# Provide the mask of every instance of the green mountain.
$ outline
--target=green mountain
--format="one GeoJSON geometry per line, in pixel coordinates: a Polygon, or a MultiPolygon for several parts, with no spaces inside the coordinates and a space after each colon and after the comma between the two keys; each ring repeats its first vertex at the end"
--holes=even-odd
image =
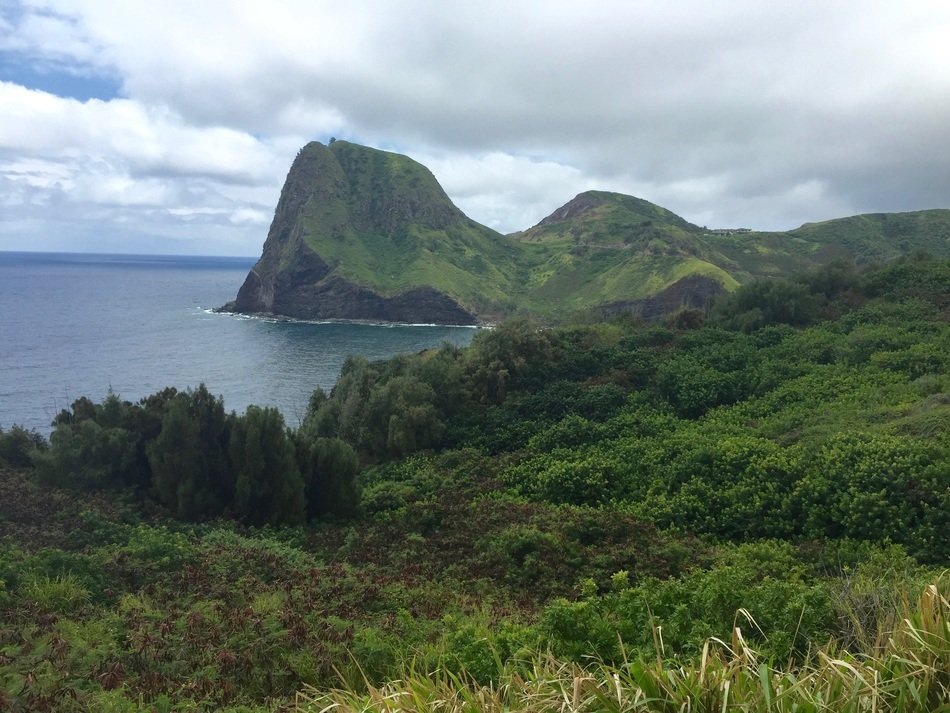
{"type": "Polygon", "coordinates": [[[582,193],[530,229],[505,236],[468,218],[454,205],[428,169],[408,157],[342,141],[312,142],[299,151],[284,185],[262,255],[227,311],[271,313],[306,319],[356,319],[467,324],[496,320],[510,313],[529,313],[553,323],[576,313],[636,311],[649,318],[685,306],[700,306],[712,295],[757,277],[787,275],[841,259],[860,262],[883,261],[920,248],[939,256],[950,256],[950,210],[868,215],[805,225],[793,231],[706,230],[645,199],[595,190],[582,193]]]}
{"type": "Polygon", "coordinates": [[[550,318],[566,312],[574,312],[612,305],[624,309],[642,309],[656,296],[670,295],[672,309],[682,304],[700,304],[714,292],[733,289],[739,284],[729,272],[721,268],[701,238],[702,229],[667,210],[641,199],[617,193],[590,191],[579,195],[529,230],[509,236],[521,244],[530,265],[522,303],[528,311],[550,318]]]}

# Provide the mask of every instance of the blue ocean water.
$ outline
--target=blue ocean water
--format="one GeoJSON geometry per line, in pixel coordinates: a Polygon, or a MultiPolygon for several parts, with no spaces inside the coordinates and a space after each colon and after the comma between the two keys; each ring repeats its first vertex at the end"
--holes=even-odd
{"type": "Polygon", "coordinates": [[[289,425],[298,425],[314,388],[332,389],[346,355],[361,354],[372,360],[425,349],[442,343],[467,344],[475,332],[472,328],[341,323],[307,323],[211,313],[212,309],[234,298],[254,260],[241,258],[0,252],[0,426],[6,428],[16,423],[48,434],[52,417],[83,394],[99,402],[111,390],[132,402],[170,385],[182,389],[204,382],[213,393],[223,395],[226,409],[241,412],[250,404],[278,406],[289,425]]]}

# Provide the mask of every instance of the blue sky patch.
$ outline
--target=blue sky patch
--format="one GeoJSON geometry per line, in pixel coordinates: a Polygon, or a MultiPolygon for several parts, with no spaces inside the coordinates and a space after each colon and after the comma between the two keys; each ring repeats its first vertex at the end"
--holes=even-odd
{"type": "Polygon", "coordinates": [[[62,97],[85,101],[91,99],[110,100],[121,96],[121,82],[115,77],[98,74],[83,74],[67,71],[54,65],[34,65],[21,56],[13,56],[9,53],[0,52],[0,80],[18,84],[29,89],[44,91],[62,97]]]}
{"type": "Polygon", "coordinates": [[[51,20],[63,27],[76,29],[77,25],[75,19],[43,9],[27,9],[17,0],[0,0],[0,81],[11,82],[30,89],[43,91],[62,97],[85,101],[91,99],[111,100],[120,96],[121,80],[106,69],[76,60],[54,44],[48,47],[38,43],[36,35],[28,38],[23,36],[25,24],[31,19],[51,20]]]}

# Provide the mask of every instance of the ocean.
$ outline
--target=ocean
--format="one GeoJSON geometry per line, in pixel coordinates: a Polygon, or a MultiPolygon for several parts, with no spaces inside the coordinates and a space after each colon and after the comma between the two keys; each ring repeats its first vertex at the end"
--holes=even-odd
{"type": "Polygon", "coordinates": [[[212,393],[223,396],[226,409],[241,412],[250,404],[279,407],[289,425],[296,426],[305,414],[309,396],[316,387],[331,390],[347,355],[362,355],[371,360],[424,350],[447,342],[465,346],[477,330],[463,327],[346,323],[313,323],[213,313],[212,309],[233,299],[255,259],[249,258],[0,252],[0,428],[18,424],[48,435],[52,418],[81,395],[99,402],[111,391],[132,402],[171,385],[181,390],[204,382],[212,393]]]}

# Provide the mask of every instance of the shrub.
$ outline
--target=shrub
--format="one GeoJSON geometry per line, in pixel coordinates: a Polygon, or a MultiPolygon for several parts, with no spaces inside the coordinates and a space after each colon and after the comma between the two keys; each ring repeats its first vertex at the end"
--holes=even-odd
{"type": "Polygon", "coordinates": [[[43,484],[86,490],[112,488],[137,484],[143,480],[138,453],[138,442],[135,434],[120,427],[105,427],[92,420],[84,420],[74,426],[59,424],[50,437],[50,449],[33,451],[32,458],[38,477],[43,484]]]}
{"type": "Polygon", "coordinates": [[[19,593],[23,600],[32,603],[44,612],[65,614],[73,612],[87,603],[90,598],[90,593],[81,583],[78,578],[71,574],[63,574],[51,578],[47,575],[34,576],[28,579],[21,585],[19,593]]]}
{"type": "Polygon", "coordinates": [[[18,425],[14,425],[7,432],[0,428],[0,465],[5,464],[12,467],[25,468],[32,466],[32,454],[37,451],[44,451],[49,447],[45,438],[34,430],[28,430],[18,425]]]}

